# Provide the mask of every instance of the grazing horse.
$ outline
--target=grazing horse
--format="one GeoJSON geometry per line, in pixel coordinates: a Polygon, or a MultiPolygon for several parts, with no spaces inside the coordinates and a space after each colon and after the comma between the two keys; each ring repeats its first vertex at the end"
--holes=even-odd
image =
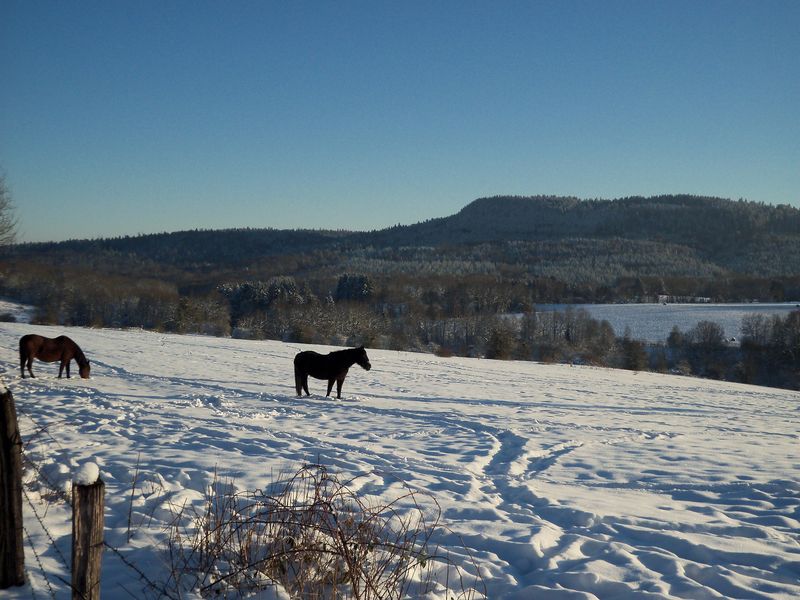
{"type": "Polygon", "coordinates": [[[22,376],[24,380],[26,363],[31,378],[35,377],[31,369],[34,358],[46,362],[60,361],[59,377],[60,379],[66,366],[66,377],[70,378],[70,361],[74,358],[78,365],[81,378],[90,378],[90,365],[84,354],[75,342],[68,337],[62,336],[55,338],[49,338],[34,334],[29,334],[20,338],[19,345],[20,361],[22,376]]]}
{"type": "Polygon", "coordinates": [[[371,367],[365,348],[362,346],[357,348],[335,351],[325,355],[312,351],[299,352],[294,359],[294,367],[297,396],[301,397],[303,389],[308,396],[308,377],[311,376],[318,379],[328,379],[326,398],[330,395],[334,381],[337,383],[337,398],[341,399],[341,389],[349,369],[354,363],[369,371],[371,367]]]}

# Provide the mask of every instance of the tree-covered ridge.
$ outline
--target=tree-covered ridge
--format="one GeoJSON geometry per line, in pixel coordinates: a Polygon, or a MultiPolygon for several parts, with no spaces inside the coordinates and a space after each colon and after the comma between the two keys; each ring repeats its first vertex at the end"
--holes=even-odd
{"type": "Polygon", "coordinates": [[[62,255],[97,255],[110,260],[125,258],[183,267],[188,267],[206,264],[226,266],[247,264],[254,257],[266,257],[309,252],[330,246],[351,233],[316,230],[289,230],[240,228],[220,230],[191,230],[175,232],[88,240],[73,240],[51,243],[23,244],[16,247],[16,255],[33,256],[42,256],[54,253],[62,255]]]}
{"type": "Polygon", "coordinates": [[[0,269],[0,280],[8,296],[53,282],[35,282],[35,274],[52,270],[59,280],[69,273],[85,281],[107,275],[116,281],[126,277],[164,282],[182,296],[206,293],[234,280],[268,281],[275,277],[292,277],[322,298],[335,292],[336,279],[347,272],[370,276],[389,304],[407,304],[410,289],[484,280],[497,288],[515,287],[513,305],[522,306],[537,302],[601,302],[652,299],[659,295],[711,297],[723,301],[797,299],[800,270],[800,210],[789,207],[691,196],[589,200],[541,197],[495,197],[476,200],[454,215],[420,223],[368,232],[256,229],[204,230],[15,246],[0,269]]]}
{"type": "Polygon", "coordinates": [[[537,196],[533,197],[499,196],[475,200],[453,216],[403,228],[402,232],[417,242],[432,243],[437,237],[455,243],[507,240],[538,240],[568,238],[618,238],[660,240],[708,250],[724,249],[724,244],[748,242],[773,236],[800,236],[800,210],[787,205],[772,206],[761,203],[684,195],[633,197],[614,200],[581,200],[574,198],[537,196]]]}
{"type": "Polygon", "coordinates": [[[526,197],[500,196],[475,200],[456,214],[412,225],[402,225],[370,232],[257,229],[202,230],[16,246],[16,256],[78,256],[83,260],[142,263],[147,262],[184,269],[251,268],[260,261],[289,256],[304,257],[304,262],[329,264],[352,258],[371,262],[364,268],[378,273],[407,268],[441,272],[445,269],[487,272],[486,262],[537,265],[524,273],[562,277],[561,270],[575,272],[564,280],[587,280],[576,271],[591,269],[593,281],[610,281],[620,276],[682,275],[692,277],[716,276],[723,273],[769,277],[792,276],[800,273],[800,210],[786,205],[773,206],[760,203],[683,195],[597,200],[544,196],[526,197]],[[508,242],[530,243],[522,254],[508,242]],[[596,263],[592,268],[585,264],[589,257],[596,263]],[[409,262],[409,251],[418,256],[409,262]]]}

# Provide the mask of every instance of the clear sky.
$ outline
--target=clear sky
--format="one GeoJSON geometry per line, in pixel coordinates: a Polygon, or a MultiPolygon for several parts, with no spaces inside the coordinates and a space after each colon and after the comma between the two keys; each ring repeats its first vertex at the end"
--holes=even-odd
{"type": "Polygon", "coordinates": [[[800,206],[800,1],[753,0],[439,1],[205,1],[123,0],[82,1],[0,0],[0,165],[17,207],[20,241],[42,241],[207,228],[247,227],[372,229],[452,214],[480,196],[553,194],[595,199],[680,192],[800,206]]]}

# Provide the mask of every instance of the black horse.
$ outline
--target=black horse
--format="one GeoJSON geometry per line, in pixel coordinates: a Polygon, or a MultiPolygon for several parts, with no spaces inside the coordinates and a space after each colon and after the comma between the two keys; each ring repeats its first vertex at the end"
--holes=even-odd
{"type": "Polygon", "coordinates": [[[25,369],[26,365],[31,377],[35,377],[32,371],[32,363],[34,358],[44,362],[51,362],[60,361],[59,377],[60,379],[66,367],[66,377],[70,378],[70,363],[73,359],[78,363],[80,377],[85,378],[90,378],[90,364],[82,351],[76,343],[68,337],[62,336],[55,338],[49,338],[34,334],[28,334],[19,339],[19,349],[22,378],[25,378],[25,369]]]}
{"type": "Polygon", "coordinates": [[[294,359],[294,367],[297,396],[301,397],[303,389],[309,396],[308,381],[309,376],[319,379],[328,379],[326,398],[330,395],[334,381],[337,383],[337,398],[341,399],[341,389],[349,369],[354,363],[369,371],[371,367],[365,348],[362,346],[357,348],[335,351],[325,355],[312,351],[299,352],[294,359]]]}

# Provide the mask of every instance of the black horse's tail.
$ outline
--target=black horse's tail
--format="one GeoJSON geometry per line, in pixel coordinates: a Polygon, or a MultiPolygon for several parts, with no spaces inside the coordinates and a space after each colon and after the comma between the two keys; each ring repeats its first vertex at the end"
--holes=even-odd
{"type": "Polygon", "coordinates": [[[28,347],[28,336],[22,336],[19,341],[19,350],[20,364],[21,374],[24,379],[25,376],[25,366],[28,359],[30,353],[28,347]]]}
{"type": "Polygon", "coordinates": [[[299,355],[294,358],[294,371],[296,391],[298,397],[300,397],[302,394],[303,374],[301,366],[299,363],[299,355]]]}
{"type": "Polygon", "coordinates": [[[28,346],[29,336],[25,335],[19,339],[19,352],[20,360],[22,361],[26,359],[30,353],[28,346]]]}

